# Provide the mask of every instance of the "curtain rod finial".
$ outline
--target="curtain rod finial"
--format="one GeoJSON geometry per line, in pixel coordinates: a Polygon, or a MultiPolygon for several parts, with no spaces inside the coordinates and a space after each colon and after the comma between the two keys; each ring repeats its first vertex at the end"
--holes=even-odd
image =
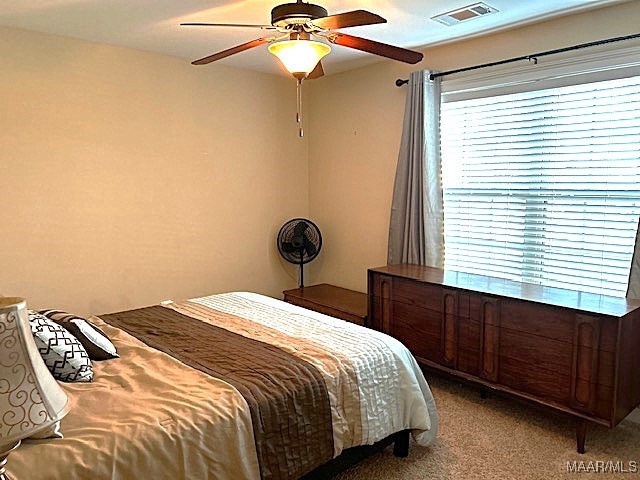
{"type": "Polygon", "coordinates": [[[395,81],[395,85],[398,87],[400,87],[406,84],[408,84],[409,80],[408,79],[404,80],[402,79],[398,79],[395,81]]]}

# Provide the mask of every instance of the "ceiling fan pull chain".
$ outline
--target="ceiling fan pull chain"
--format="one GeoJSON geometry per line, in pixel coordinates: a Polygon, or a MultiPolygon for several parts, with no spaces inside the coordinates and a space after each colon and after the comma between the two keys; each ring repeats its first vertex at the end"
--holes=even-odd
{"type": "Polygon", "coordinates": [[[296,97],[297,107],[296,120],[298,124],[299,128],[299,138],[304,136],[302,121],[303,123],[302,114],[302,79],[297,79],[297,87],[296,91],[297,99],[296,97]]]}
{"type": "Polygon", "coordinates": [[[296,116],[299,129],[299,136],[301,137],[303,136],[302,121],[302,80],[298,78],[297,83],[297,112],[296,116]]]}

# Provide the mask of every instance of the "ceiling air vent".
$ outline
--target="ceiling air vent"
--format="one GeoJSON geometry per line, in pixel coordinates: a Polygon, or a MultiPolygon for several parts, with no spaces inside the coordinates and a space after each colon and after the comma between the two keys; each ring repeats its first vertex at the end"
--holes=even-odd
{"type": "Polygon", "coordinates": [[[497,12],[497,9],[484,3],[475,3],[452,11],[431,17],[431,19],[447,26],[451,26],[455,24],[485,15],[497,12]]]}

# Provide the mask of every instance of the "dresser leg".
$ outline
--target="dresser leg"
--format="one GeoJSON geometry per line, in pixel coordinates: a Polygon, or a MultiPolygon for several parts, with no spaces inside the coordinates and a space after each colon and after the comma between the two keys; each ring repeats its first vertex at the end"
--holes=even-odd
{"type": "Polygon", "coordinates": [[[394,456],[403,458],[408,456],[409,450],[410,430],[404,430],[396,434],[396,438],[394,442],[394,446],[393,450],[394,456]]]}
{"type": "Polygon", "coordinates": [[[577,452],[581,454],[585,454],[585,444],[587,425],[587,421],[583,419],[577,419],[576,428],[577,452]]]}

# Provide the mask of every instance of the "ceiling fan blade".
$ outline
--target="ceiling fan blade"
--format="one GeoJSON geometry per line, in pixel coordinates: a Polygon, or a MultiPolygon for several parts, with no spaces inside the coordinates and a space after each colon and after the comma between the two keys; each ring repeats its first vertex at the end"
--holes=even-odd
{"type": "Polygon", "coordinates": [[[259,38],[249,42],[239,45],[223,51],[218,52],[214,54],[191,62],[194,65],[202,65],[207,64],[212,62],[229,56],[261,45],[267,43],[272,39],[268,38],[259,38]]]}
{"type": "Polygon", "coordinates": [[[347,12],[320,18],[312,21],[311,23],[323,29],[337,29],[358,26],[382,23],[386,23],[386,19],[376,14],[363,10],[355,10],[353,11],[347,12]]]}
{"type": "Polygon", "coordinates": [[[275,29],[275,27],[268,25],[246,24],[238,24],[216,23],[181,23],[180,26],[201,26],[230,27],[252,28],[269,29],[275,29]]]}
{"type": "Polygon", "coordinates": [[[417,63],[423,59],[423,54],[418,52],[370,40],[341,33],[333,32],[325,37],[332,43],[389,58],[407,63],[413,64],[417,63]]]}
{"type": "Polygon", "coordinates": [[[324,76],[324,72],[323,68],[322,63],[323,62],[319,61],[315,68],[311,71],[307,77],[307,79],[316,79],[321,77],[324,76]]]}

